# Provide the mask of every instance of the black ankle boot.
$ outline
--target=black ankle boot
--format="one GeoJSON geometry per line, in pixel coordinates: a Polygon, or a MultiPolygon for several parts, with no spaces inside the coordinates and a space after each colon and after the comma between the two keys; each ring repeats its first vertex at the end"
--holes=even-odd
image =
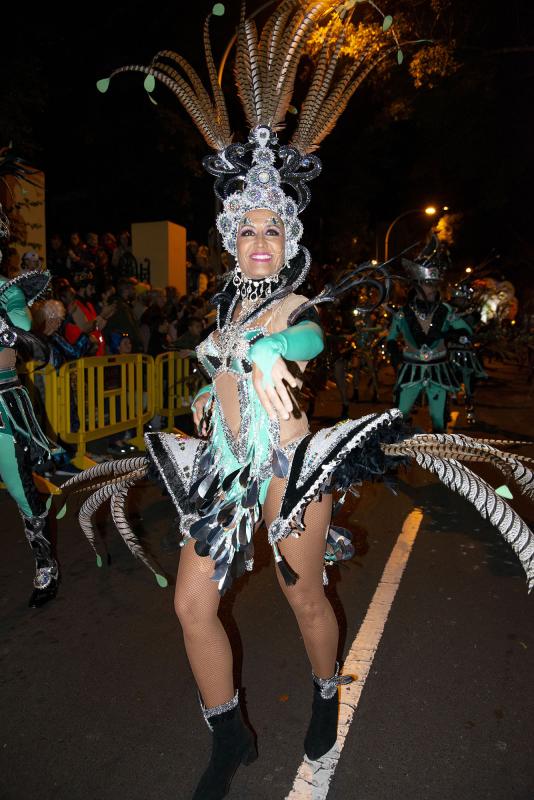
{"type": "Polygon", "coordinates": [[[334,746],[337,738],[337,726],[339,705],[338,696],[338,686],[348,684],[354,680],[351,676],[339,676],[339,666],[336,662],[336,672],[330,679],[320,679],[312,673],[314,689],[311,720],[304,741],[304,749],[307,756],[310,760],[318,760],[334,746]]]}
{"type": "Polygon", "coordinates": [[[49,528],[49,519],[47,513],[39,516],[29,517],[23,516],[25,534],[34,554],[36,565],[36,571],[33,583],[34,588],[28,603],[29,607],[37,608],[42,606],[56,597],[60,579],[58,562],[53,556],[49,528]]]}
{"type": "Polygon", "coordinates": [[[59,574],[56,567],[54,575],[48,574],[46,577],[47,580],[46,585],[40,586],[36,586],[36,582],[41,578],[41,574],[45,571],[42,569],[38,569],[33,583],[34,589],[27,604],[31,608],[40,608],[46,604],[49,600],[53,600],[57,593],[59,582],[59,574]]]}
{"type": "Polygon", "coordinates": [[[202,776],[194,794],[192,800],[221,800],[228,794],[233,777],[240,764],[248,765],[257,759],[257,749],[252,731],[244,724],[238,702],[238,693],[235,697],[227,703],[215,708],[207,709],[203,708],[205,719],[213,734],[212,754],[207,768],[202,776]]]}

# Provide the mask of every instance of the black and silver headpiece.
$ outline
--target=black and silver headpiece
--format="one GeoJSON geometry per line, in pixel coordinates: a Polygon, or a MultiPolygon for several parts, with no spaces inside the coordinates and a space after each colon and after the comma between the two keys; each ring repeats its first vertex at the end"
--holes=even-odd
{"type": "Polygon", "coordinates": [[[440,242],[435,233],[433,232],[429,241],[418,256],[413,260],[402,258],[402,265],[413,282],[422,283],[438,283],[442,281],[448,268],[450,267],[450,260],[447,249],[440,242]]]}
{"type": "Polygon", "coordinates": [[[295,148],[288,146],[279,146],[277,137],[267,126],[258,126],[251,131],[247,145],[231,145],[218,155],[206,157],[203,161],[206,170],[217,177],[214,190],[223,203],[223,211],[217,216],[217,227],[223,239],[225,249],[235,256],[238,227],[248,211],[261,208],[272,210],[284,222],[285,234],[285,249],[286,263],[297,254],[304,227],[297,216],[309,203],[311,196],[307,183],[321,172],[321,164],[319,158],[313,155],[302,156],[295,148]],[[295,198],[281,188],[284,184],[292,188],[295,198]],[[249,154],[248,164],[244,159],[249,154]]]}

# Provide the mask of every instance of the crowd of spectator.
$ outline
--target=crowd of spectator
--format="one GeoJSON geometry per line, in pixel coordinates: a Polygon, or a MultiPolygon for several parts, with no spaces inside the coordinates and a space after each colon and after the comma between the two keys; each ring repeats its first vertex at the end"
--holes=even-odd
{"type": "MultiPolygon", "coordinates": [[[[188,292],[180,297],[175,287],[155,287],[150,284],[148,267],[143,271],[131,248],[129,233],[123,230],[117,238],[111,233],[102,234],[88,233],[84,241],[77,232],[71,234],[66,245],[58,233],[52,236],[48,245],[46,267],[52,274],[51,297],[34,304],[32,311],[34,331],[47,338],[51,347],[52,362],[57,369],[64,361],[82,356],[133,353],[144,353],[155,356],[168,350],[177,350],[182,357],[190,356],[203,337],[205,329],[213,323],[214,313],[208,301],[215,289],[215,273],[210,264],[208,248],[193,241],[188,243],[187,280],[188,292]]],[[[19,269],[34,269],[40,264],[37,254],[29,252],[22,257],[19,269]]]]}
{"type": "MultiPolygon", "coordinates": [[[[121,355],[143,353],[155,357],[167,351],[176,351],[180,358],[194,358],[196,348],[215,321],[215,312],[209,301],[216,288],[215,270],[211,267],[208,248],[195,242],[188,242],[187,282],[188,292],[181,296],[174,286],[157,287],[150,284],[148,268],[142,269],[132,250],[128,232],[124,231],[117,238],[109,232],[101,236],[90,232],[83,241],[78,233],[71,234],[66,245],[57,233],[51,237],[47,250],[46,264],[42,265],[39,255],[30,250],[15,262],[14,256],[9,260],[10,276],[45,265],[53,277],[46,297],[32,304],[32,330],[49,345],[42,352],[50,352],[50,364],[57,370],[66,362],[85,356],[121,355]]],[[[128,444],[129,431],[109,437],[108,453],[123,455],[135,448],[128,444]]],[[[67,473],[71,469],[63,443],[56,443],[53,458],[57,462],[55,468],[67,473]]],[[[77,408],[75,392],[71,392],[70,420],[74,430],[82,412],[77,408]]],[[[113,388],[109,382],[120,378],[111,364],[105,369],[105,389],[113,388]]],[[[38,414],[44,415],[44,390],[41,379],[36,383],[42,402],[38,414]]],[[[194,369],[190,380],[199,380],[194,369]]],[[[158,425],[160,421],[154,418],[150,425],[158,425]]]]}

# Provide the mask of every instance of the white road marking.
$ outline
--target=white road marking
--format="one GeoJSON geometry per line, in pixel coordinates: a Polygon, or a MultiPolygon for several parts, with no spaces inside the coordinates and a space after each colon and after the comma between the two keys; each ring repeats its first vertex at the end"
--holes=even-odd
{"type": "Polygon", "coordinates": [[[393,602],[423,517],[422,511],[416,507],[405,519],[401,532],[392,551],[363,622],[353,642],[344,664],[343,673],[358,676],[352,684],[340,687],[340,705],[337,742],[333,748],[318,761],[310,761],[305,757],[298,771],[292,788],[285,800],[322,800],[326,797],[352,721],[376,652],[393,602]]]}

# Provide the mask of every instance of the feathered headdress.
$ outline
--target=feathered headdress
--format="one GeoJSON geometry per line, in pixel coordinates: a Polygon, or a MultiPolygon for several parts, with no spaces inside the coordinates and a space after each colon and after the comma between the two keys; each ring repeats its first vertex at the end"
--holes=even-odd
{"type": "MultiPolygon", "coordinates": [[[[204,26],[204,46],[211,92],[207,91],[196,72],[184,58],[169,49],[159,52],[149,66],[129,65],[115,70],[110,77],[122,72],[135,71],[145,73],[145,89],[151,94],[157,79],[173,91],[193,120],[206,141],[217,152],[203,160],[206,170],[216,177],[215,192],[223,203],[223,210],[216,221],[226,249],[235,256],[238,225],[244,214],[252,209],[266,208],[278,214],[285,225],[287,262],[297,253],[303,228],[298,215],[311,200],[307,182],[317,176],[321,169],[320,161],[313,152],[332,129],[355,91],[369,72],[390,51],[398,50],[400,63],[402,56],[390,16],[383,15],[382,30],[393,36],[394,45],[377,55],[373,44],[356,60],[340,63],[340,55],[345,36],[345,26],[349,25],[357,0],[282,0],[259,32],[253,19],[246,16],[244,2],[237,34],[235,77],[238,93],[251,132],[246,143],[234,143],[224,96],[218,79],[209,36],[209,14],[204,26]],[[319,21],[326,23],[324,40],[319,51],[308,91],[301,107],[296,128],[288,145],[279,145],[277,134],[284,128],[286,115],[290,109],[298,66],[307,44],[319,21]]],[[[100,92],[108,91],[109,78],[97,82],[100,92]]],[[[224,13],[224,7],[218,3],[212,11],[217,14],[224,13]]],[[[363,0],[378,10],[374,2],[363,0]]]]}

